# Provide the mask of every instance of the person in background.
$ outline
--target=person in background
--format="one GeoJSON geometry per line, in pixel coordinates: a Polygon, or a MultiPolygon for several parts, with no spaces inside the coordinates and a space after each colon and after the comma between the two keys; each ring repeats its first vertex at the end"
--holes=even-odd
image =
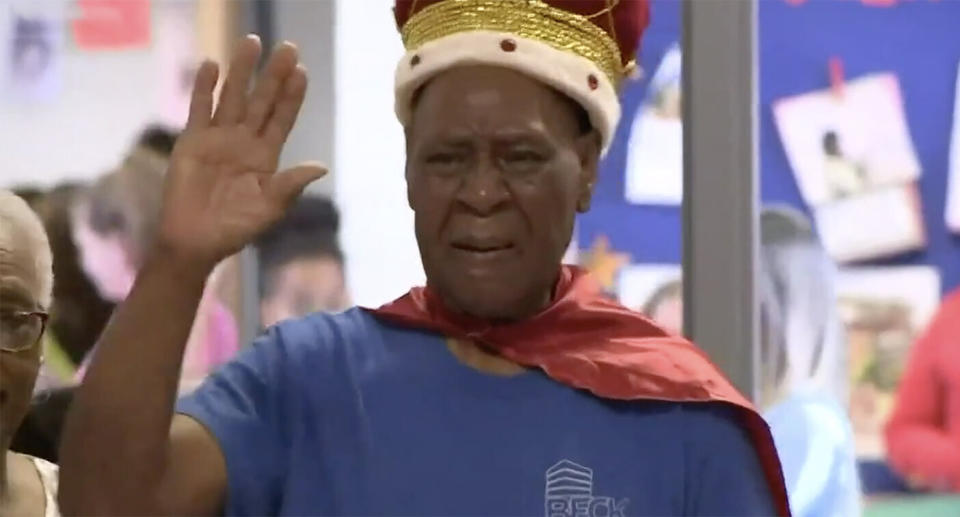
{"type": "Polygon", "coordinates": [[[172,152],[159,243],[98,343],[98,352],[72,406],[63,437],[61,505],[71,514],[232,515],[711,515],[765,516],[789,514],[778,457],[763,419],[695,346],[603,296],[597,282],[581,268],[561,265],[577,213],[588,211],[601,155],[613,136],[620,107],[616,88],[630,67],[649,14],[648,2],[610,0],[493,3],[481,0],[399,1],[394,11],[409,51],[396,68],[395,106],[406,135],[406,191],[427,283],[381,308],[315,314],[277,324],[175,406],[177,369],[209,269],[279,220],[308,184],[325,174],[323,167],[307,163],[277,174],[279,157],[304,99],[308,80],[293,44],[281,43],[250,85],[262,51],[258,38],[248,37],[236,49],[216,102],[217,65],[207,61],[197,74],[187,128],[172,152]]]}
{"type": "MultiPolygon", "coordinates": [[[[159,128],[150,128],[142,134],[133,150],[118,168],[102,176],[78,201],[74,215],[74,238],[80,251],[82,266],[103,297],[112,302],[123,301],[130,291],[137,273],[154,245],[161,213],[161,202],[165,174],[176,135],[159,128]]],[[[213,369],[231,358],[238,349],[238,333],[233,315],[217,298],[212,289],[207,289],[191,334],[182,371],[183,389],[188,390],[197,384],[213,369]]],[[[81,367],[79,374],[84,375],[85,367],[81,367]]]]}
{"type": "MultiPolygon", "coordinates": [[[[73,382],[77,364],[70,360],[60,343],[53,328],[52,322],[55,318],[56,310],[51,307],[45,331],[41,340],[41,348],[44,359],[35,383],[35,392],[41,392],[52,387],[67,385],[73,382]]],[[[40,212],[46,204],[47,193],[41,189],[29,187],[16,187],[11,191],[17,196],[24,200],[41,219],[46,228],[47,224],[40,212]]],[[[47,233],[51,248],[53,248],[53,239],[48,229],[47,233]]],[[[54,259],[54,271],[57,267],[57,259],[55,254],[54,259]]]]}
{"type": "Polygon", "coordinates": [[[36,391],[27,413],[12,440],[10,446],[11,450],[46,460],[52,463],[59,463],[59,446],[64,422],[71,403],[76,386],[61,387],[48,389],[40,392],[36,391]]]}
{"type": "Polygon", "coordinates": [[[0,515],[18,516],[23,515],[52,517],[58,515],[56,498],[57,484],[57,467],[47,461],[11,451],[10,444],[28,409],[42,358],[41,342],[52,298],[53,286],[52,255],[42,223],[25,201],[7,190],[0,190],[0,453],[0,515]]]}
{"type": "Polygon", "coordinates": [[[326,198],[305,196],[298,201],[278,224],[258,239],[256,244],[260,268],[260,309],[262,326],[268,327],[287,319],[304,316],[310,313],[320,311],[336,312],[348,308],[350,304],[345,284],[344,257],[338,241],[339,215],[333,202],[326,198]]]}
{"type": "Polygon", "coordinates": [[[46,192],[42,189],[29,186],[23,186],[21,187],[15,187],[11,189],[12,193],[20,198],[24,201],[35,211],[46,195],[46,192]]]}
{"type": "Polygon", "coordinates": [[[761,407],[772,431],[782,463],[793,515],[797,517],[843,517],[860,515],[861,497],[852,428],[846,413],[849,398],[846,347],[842,323],[836,311],[833,266],[817,239],[809,222],[803,214],[790,208],[773,207],[762,210],[760,220],[760,274],[759,279],[761,320],[761,407]]]}
{"type": "Polygon", "coordinates": [[[894,409],[885,429],[888,458],[893,467],[916,489],[960,493],[960,287],[947,295],[925,331],[914,344],[903,376],[900,381],[894,409]]]}
{"type": "Polygon", "coordinates": [[[682,281],[678,279],[667,282],[657,288],[644,305],[641,311],[666,330],[672,334],[683,335],[683,303],[682,299],[683,291],[682,281]]]}
{"type": "Polygon", "coordinates": [[[83,189],[82,185],[67,183],[56,186],[48,192],[27,190],[28,196],[23,195],[24,189],[15,190],[16,194],[25,199],[43,222],[53,254],[53,270],[57,281],[54,286],[53,304],[43,342],[45,360],[36,384],[36,391],[73,384],[77,369],[93,346],[113,310],[113,304],[101,298],[81,266],[78,251],[73,239],[72,216],[74,201],[83,189]]]}

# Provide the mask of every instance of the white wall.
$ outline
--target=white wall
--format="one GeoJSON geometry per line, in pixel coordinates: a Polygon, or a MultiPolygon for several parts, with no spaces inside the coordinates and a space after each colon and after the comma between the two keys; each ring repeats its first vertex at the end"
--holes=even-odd
{"type": "MultiPolygon", "coordinates": [[[[86,51],[76,48],[66,31],[62,59],[62,85],[57,94],[47,99],[27,101],[0,93],[0,185],[7,186],[26,183],[47,187],[64,180],[80,180],[91,179],[117,164],[139,131],[148,123],[179,118],[169,111],[171,75],[165,61],[181,40],[166,46],[157,43],[159,38],[171,37],[171,16],[175,18],[190,3],[166,0],[154,3],[151,45],[146,49],[128,50],[86,51]]],[[[178,37],[193,37],[194,25],[188,17],[178,37]]],[[[6,32],[0,29],[0,38],[6,32]]]]}
{"type": "Polygon", "coordinates": [[[356,304],[375,306],[394,299],[413,286],[425,282],[414,235],[412,211],[407,206],[404,176],[404,150],[402,129],[393,113],[393,73],[403,49],[392,15],[393,2],[389,0],[337,0],[335,18],[335,110],[334,183],[335,195],[343,216],[342,239],[347,257],[348,281],[356,304]]]}

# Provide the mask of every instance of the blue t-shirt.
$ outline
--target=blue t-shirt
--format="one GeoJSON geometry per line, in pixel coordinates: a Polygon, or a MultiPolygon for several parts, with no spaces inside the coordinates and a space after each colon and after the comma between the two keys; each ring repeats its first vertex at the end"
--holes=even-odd
{"type": "Polygon", "coordinates": [[[843,408],[830,396],[822,392],[796,392],[768,410],[764,415],[770,426],[782,465],[790,502],[794,517],[838,517],[861,515],[861,495],[852,427],[843,408]]]}
{"type": "Polygon", "coordinates": [[[536,370],[510,377],[487,375],[462,364],[451,354],[442,336],[384,324],[359,308],[337,315],[316,315],[278,325],[208,379],[195,393],[181,401],[177,409],[204,424],[219,441],[228,469],[227,515],[422,515],[569,516],[708,515],[767,516],[776,513],[756,453],[731,408],[721,404],[608,401],[557,383],[536,370]]]}

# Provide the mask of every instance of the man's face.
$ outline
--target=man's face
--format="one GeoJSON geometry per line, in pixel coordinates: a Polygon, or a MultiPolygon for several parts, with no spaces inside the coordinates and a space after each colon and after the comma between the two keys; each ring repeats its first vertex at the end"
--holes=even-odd
{"type": "Polygon", "coordinates": [[[407,136],[407,166],[408,200],[415,213],[416,234],[428,283],[451,309],[482,318],[510,321],[532,315],[547,305],[563,254],[570,241],[575,212],[588,209],[599,153],[599,139],[595,131],[581,132],[573,102],[540,83],[521,74],[498,67],[474,66],[451,69],[432,80],[421,92],[407,136]]]}
{"type": "Polygon", "coordinates": [[[269,327],[284,320],[303,316],[318,311],[336,312],[346,309],[349,305],[344,279],[343,268],[340,262],[330,257],[321,256],[299,259],[284,265],[272,272],[274,286],[272,294],[260,302],[261,321],[264,326],[269,327]]]}
{"type": "MultiPolygon", "coordinates": [[[[43,285],[43,276],[26,243],[31,242],[8,222],[3,220],[0,224],[0,316],[4,320],[1,324],[9,326],[23,324],[10,316],[13,314],[41,310],[38,300],[43,285]]],[[[0,446],[5,447],[20,424],[28,409],[39,368],[41,351],[38,344],[30,348],[16,352],[0,351],[0,446]]]]}

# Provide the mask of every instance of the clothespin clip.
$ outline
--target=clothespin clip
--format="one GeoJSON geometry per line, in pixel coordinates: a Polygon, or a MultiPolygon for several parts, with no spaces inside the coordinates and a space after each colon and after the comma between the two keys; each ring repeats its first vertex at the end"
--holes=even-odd
{"type": "Polygon", "coordinates": [[[837,57],[831,57],[828,62],[830,82],[831,89],[834,95],[838,99],[842,99],[844,95],[845,83],[843,61],[837,57]]]}

